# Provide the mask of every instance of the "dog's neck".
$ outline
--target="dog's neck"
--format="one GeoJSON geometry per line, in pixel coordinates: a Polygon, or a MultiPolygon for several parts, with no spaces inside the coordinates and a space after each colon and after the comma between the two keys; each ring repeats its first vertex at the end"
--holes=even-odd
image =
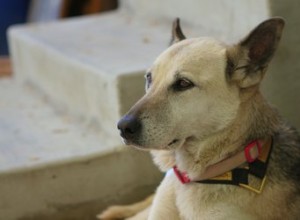
{"type": "Polygon", "coordinates": [[[230,126],[223,130],[204,139],[200,140],[196,138],[188,140],[182,147],[173,151],[156,151],[152,152],[155,161],[163,171],[169,170],[172,166],[177,165],[179,169],[188,172],[189,176],[192,178],[204,172],[207,167],[235,154],[240,151],[251,141],[272,135],[277,129],[279,122],[279,117],[276,111],[272,109],[259,92],[255,92],[251,99],[241,103],[240,109],[236,118],[230,126]]]}

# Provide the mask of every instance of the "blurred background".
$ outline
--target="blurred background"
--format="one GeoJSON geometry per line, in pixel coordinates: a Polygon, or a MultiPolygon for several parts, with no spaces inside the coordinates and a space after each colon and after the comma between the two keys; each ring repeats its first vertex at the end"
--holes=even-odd
{"type": "Polygon", "coordinates": [[[85,15],[98,13],[111,10],[117,9],[118,5],[118,0],[83,0],[85,1],[77,0],[53,0],[49,1],[31,0],[11,0],[7,1],[5,0],[1,0],[0,3],[0,56],[8,55],[8,48],[6,32],[8,27],[11,25],[16,24],[51,21],[65,18],[85,15]]]}

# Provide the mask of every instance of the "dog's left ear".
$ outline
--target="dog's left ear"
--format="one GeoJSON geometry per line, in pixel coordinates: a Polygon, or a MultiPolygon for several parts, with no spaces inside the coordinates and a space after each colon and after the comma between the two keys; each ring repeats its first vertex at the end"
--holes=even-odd
{"type": "Polygon", "coordinates": [[[180,24],[180,20],[181,19],[177,18],[173,21],[172,32],[172,37],[170,42],[170,46],[182,40],[186,39],[186,38],[181,29],[180,24]]]}
{"type": "Polygon", "coordinates": [[[281,37],[282,32],[284,25],[284,19],[277,17],[266,20],[259,25],[244,39],[238,44],[232,47],[228,48],[227,53],[227,77],[231,80],[237,81],[240,87],[243,88],[251,87],[260,83],[266,71],[267,67],[275,52],[281,37]]]}

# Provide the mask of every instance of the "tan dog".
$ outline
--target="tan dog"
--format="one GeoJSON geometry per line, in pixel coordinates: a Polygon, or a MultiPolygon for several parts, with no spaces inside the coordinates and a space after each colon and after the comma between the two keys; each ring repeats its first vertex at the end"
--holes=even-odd
{"type": "MultiPolygon", "coordinates": [[[[228,45],[210,38],[202,38],[186,39],[180,28],[178,19],[174,24],[172,45],[158,57],[146,76],[146,93],[119,122],[118,126],[125,143],[144,150],[152,150],[155,162],[162,171],[169,171],[158,188],[149,212],[145,211],[135,219],[171,220],[184,219],[190,220],[207,219],[215,220],[220,219],[300,219],[300,139],[296,131],[284,123],[278,114],[265,100],[259,90],[260,83],[266,73],[267,67],[278,45],[284,25],[283,18],[272,18],[260,24],[243,40],[235,45],[228,45]]],[[[150,205],[151,198],[141,203],[126,207],[115,207],[99,216],[103,218],[127,217],[150,205]]]]}

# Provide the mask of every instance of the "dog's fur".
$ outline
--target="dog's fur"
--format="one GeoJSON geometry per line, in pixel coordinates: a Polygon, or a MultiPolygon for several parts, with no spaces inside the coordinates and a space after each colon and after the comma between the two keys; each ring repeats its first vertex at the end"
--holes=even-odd
{"type": "MultiPolygon", "coordinates": [[[[216,163],[242,150],[251,140],[273,136],[273,150],[271,155],[267,172],[267,180],[261,195],[240,187],[228,185],[191,183],[183,185],[176,177],[172,171],[168,173],[158,188],[149,212],[147,217],[154,220],[167,219],[213,219],[300,219],[300,139],[295,129],[287,125],[273,108],[264,99],[259,89],[261,81],[266,73],[267,67],[278,45],[284,25],[283,18],[272,18],[260,24],[244,39],[236,45],[228,45],[210,38],[200,38],[186,39],[180,28],[178,20],[173,28],[172,45],[156,59],[147,76],[147,84],[146,93],[119,122],[119,127],[125,142],[138,148],[151,151],[155,162],[162,171],[169,171],[175,164],[181,170],[186,171],[191,178],[203,173],[208,166],[216,163]]],[[[103,218],[113,217],[114,207],[102,215],[103,218]]],[[[258,179],[252,178],[250,182],[255,183],[258,179]]]]}

